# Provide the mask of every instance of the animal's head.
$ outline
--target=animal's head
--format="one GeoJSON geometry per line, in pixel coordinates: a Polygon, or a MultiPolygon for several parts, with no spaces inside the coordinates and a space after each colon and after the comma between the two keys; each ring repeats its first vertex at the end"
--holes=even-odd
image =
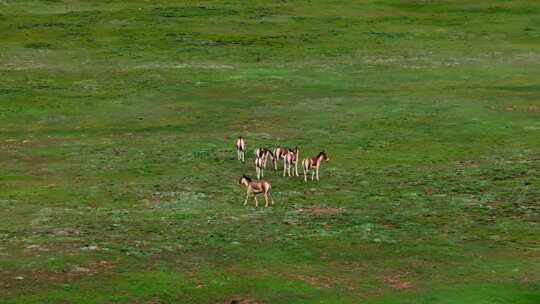
{"type": "Polygon", "coordinates": [[[255,153],[257,157],[264,157],[267,153],[268,155],[268,149],[264,147],[256,149],[255,153]]]}
{"type": "Polygon", "coordinates": [[[238,183],[241,185],[243,185],[247,186],[251,180],[250,178],[244,175],[242,176],[241,176],[238,183]]]}
{"type": "Polygon", "coordinates": [[[326,151],[321,151],[319,154],[320,157],[322,157],[322,160],[329,161],[330,159],[326,153],[324,152],[326,151]]]}
{"type": "Polygon", "coordinates": [[[293,148],[295,149],[287,148],[286,153],[287,154],[291,154],[296,155],[298,149],[296,148],[298,147],[293,148]]]}

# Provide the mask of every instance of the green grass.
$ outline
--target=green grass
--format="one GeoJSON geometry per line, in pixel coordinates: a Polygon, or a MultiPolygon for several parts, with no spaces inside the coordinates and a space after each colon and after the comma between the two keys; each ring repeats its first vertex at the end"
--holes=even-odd
{"type": "Polygon", "coordinates": [[[0,1],[0,303],[230,303],[233,298],[248,303],[501,303],[532,304],[540,302],[540,22],[540,5],[530,1],[243,1],[0,1]],[[240,174],[254,175],[253,149],[273,145],[299,146],[301,158],[325,149],[332,160],[322,165],[321,182],[305,184],[301,178],[285,178],[270,169],[264,173],[273,186],[276,205],[267,209],[242,205],[245,192],[237,183],[240,174]],[[239,134],[247,138],[247,164],[236,162],[233,144],[239,134]]]}

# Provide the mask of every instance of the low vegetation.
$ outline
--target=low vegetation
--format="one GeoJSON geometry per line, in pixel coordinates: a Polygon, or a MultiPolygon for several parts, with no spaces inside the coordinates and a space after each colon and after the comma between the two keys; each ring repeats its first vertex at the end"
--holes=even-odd
{"type": "Polygon", "coordinates": [[[531,304],[540,302],[540,5],[532,1],[239,1],[124,1],[0,0],[0,303],[508,303],[531,304]],[[332,159],[322,165],[320,182],[304,183],[303,177],[282,177],[280,171],[266,170],[276,204],[267,208],[242,205],[246,190],[237,184],[242,173],[254,177],[253,149],[277,145],[300,146],[300,159],[325,150],[332,159]],[[239,134],[245,136],[248,149],[246,165],[237,161],[233,142],[239,134]]]}

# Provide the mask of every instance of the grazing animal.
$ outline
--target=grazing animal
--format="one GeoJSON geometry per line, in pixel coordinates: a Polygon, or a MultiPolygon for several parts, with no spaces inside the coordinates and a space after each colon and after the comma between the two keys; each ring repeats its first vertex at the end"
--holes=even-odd
{"type": "Polygon", "coordinates": [[[322,161],[322,160],[326,160],[326,161],[330,160],[326,153],[322,151],[317,155],[318,156],[305,158],[303,161],[303,165],[304,177],[305,182],[307,182],[307,176],[308,172],[314,168],[316,169],[312,171],[312,181],[314,178],[315,172],[317,181],[319,180],[319,168],[322,161]]]}
{"type": "Polygon", "coordinates": [[[289,149],[279,146],[274,150],[273,155],[274,153],[274,158],[272,159],[274,167],[274,170],[277,170],[277,164],[279,160],[284,159],[289,149]]]}
{"type": "Polygon", "coordinates": [[[241,136],[237,138],[235,145],[237,153],[237,159],[243,162],[245,161],[245,153],[246,147],[245,142],[242,136],[241,136]]]}
{"type": "Polygon", "coordinates": [[[271,185],[269,182],[262,180],[257,181],[253,181],[247,176],[243,175],[239,180],[239,184],[245,186],[247,190],[246,197],[244,205],[247,205],[248,199],[250,194],[253,193],[256,205],[254,206],[258,207],[258,203],[256,195],[262,193],[265,199],[265,207],[268,207],[269,197],[270,197],[272,205],[274,205],[274,200],[270,193],[271,189],[271,185]]]}
{"type": "Polygon", "coordinates": [[[258,148],[257,150],[256,148],[255,154],[256,158],[260,158],[262,159],[264,168],[266,169],[268,158],[269,157],[271,158],[274,163],[274,161],[275,157],[273,152],[270,150],[266,148],[258,148]]]}
{"type": "Polygon", "coordinates": [[[291,168],[294,163],[295,166],[295,170],[293,175],[295,176],[299,176],[298,171],[298,167],[299,151],[298,147],[293,148],[295,149],[288,149],[284,157],[284,169],[283,176],[285,176],[287,171],[289,177],[290,175],[291,177],[291,168]]]}

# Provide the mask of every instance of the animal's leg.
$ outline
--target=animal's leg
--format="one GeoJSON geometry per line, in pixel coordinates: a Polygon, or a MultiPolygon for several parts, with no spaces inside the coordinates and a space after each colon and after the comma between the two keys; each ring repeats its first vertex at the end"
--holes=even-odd
{"type": "Polygon", "coordinates": [[[286,176],[286,171],[287,163],[285,159],[284,162],[283,176],[286,176]]]}
{"type": "Polygon", "coordinates": [[[270,195],[272,205],[274,205],[273,195],[272,195],[270,191],[268,193],[269,197],[270,195]]]}
{"type": "Polygon", "coordinates": [[[316,169],[316,176],[318,182],[319,180],[319,166],[317,166],[316,169]]]}
{"type": "Polygon", "coordinates": [[[311,178],[313,182],[314,179],[315,171],[316,170],[312,169],[312,175],[311,178]]]}
{"type": "Polygon", "coordinates": [[[288,171],[288,175],[289,177],[292,176],[291,173],[292,165],[292,161],[290,164],[289,162],[288,171]]]}
{"type": "Polygon", "coordinates": [[[247,192],[246,197],[244,204],[244,206],[247,205],[248,200],[250,192],[248,188],[247,192]]]}
{"type": "Polygon", "coordinates": [[[298,176],[299,176],[298,169],[298,159],[295,163],[295,175],[298,176]]]}
{"type": "Polygon", "coordinates": [[[304,165],[303,164],[304,179],[306,183],[307,181],[307,172],[308,174],[306,166],[304,165]]]}
{"type": "Polygon", "coordinates": [[[258,202],[256,194],[254,194],[254,198],[256,203],[256,207],[258,207],[258,202]]]}
{"type": "MultiPolygon", "coordinates": [[[[296,175],[299,176],[298,171],[298,162],[300,162],[300,157],[299,152],[297,152],[296,159],[296,175]]],[[[302,166],[302,163],[301,164],[302,166]]]]}
{"type": "Polygon", "coordinates": [[[265,202],[265,208],[269,207],[268,206],[268,193],[266,193],[264,194],[265,202]]]}

